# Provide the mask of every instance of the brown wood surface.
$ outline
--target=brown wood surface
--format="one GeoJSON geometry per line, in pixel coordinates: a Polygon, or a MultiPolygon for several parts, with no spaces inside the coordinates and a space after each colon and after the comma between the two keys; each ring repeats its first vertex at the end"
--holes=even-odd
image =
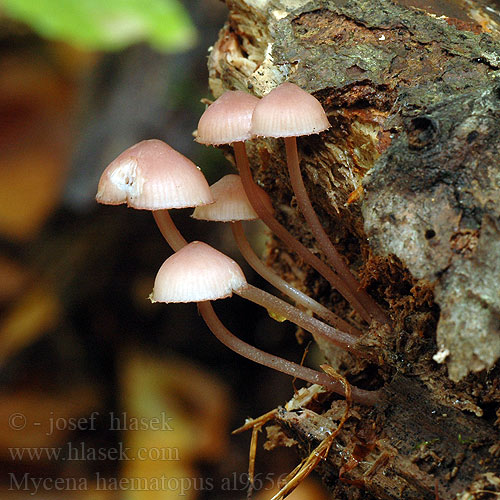
{"type": "MultiPolygon", "coordinates": [[[[230,16],[209,56],[210,86],[216,98],[226,89],[244,89],[260,97],[287,79],[316,95],[326,110],[333,127],[327,132],[299,140],[302,172],[321,222],[369,291],[392,314],[394,328],[367,330],[360,343],[380,354],[380,362],[371,366],[321,345],[331,364],[348,375],[351,381],[366,388],[384,387],[385,400],[372,409],[357,409],[347,422],[320,471],[337,498],[448,499],[494,498],[500,489],[498,423],[499,419],[500,295],[497,288],[500,280],[500,72],[500,6],[494,2],[413,0],[249,1],[227,1],[230,16]]],[[[286,172],[283,143],[263,139],[247,145],[255,176],[271,197],[279,218],[297,238],[319,253],[306,226],[296,208],[286,172]]],[[[312,295],[357,323],[339,296],[276,240],[269,247],[269,262],[285,276],[300,282],[312,295]]],[[[278,422],[298,442],[304,455],[323,438],[325,425],[336,426],[327,401],[304,412],[281,410],[278,422]]]]}

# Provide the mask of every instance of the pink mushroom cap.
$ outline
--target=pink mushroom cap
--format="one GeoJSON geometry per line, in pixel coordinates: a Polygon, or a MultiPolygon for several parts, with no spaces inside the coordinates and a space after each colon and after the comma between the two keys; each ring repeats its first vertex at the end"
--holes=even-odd
{"type": "Polygon", "coordinates": [[[273,90],[259,101],[254,110],[252,118],[251,132],[255,136],[275,137],[276,138],[309,135],[318,133],[329,128],[330,124],[321,104],[317,99],[296,85],[289,82],[285,82],[273,90]]]}
{"type": "Polygon", "coordinates": [[[194,241],[181,249],[166,260],[158,271],[150,298],[152,302],[164,302],[168,303],[183,302],[197,302],[225,298],[231,296],[234,290],[239,290],[247,285],[246,279],[239,265],[233,260],[212,247],[202,242],[194,241]]]}
{"type": "Polygon", "coordinates": [[[213,199],[207,182],[201,170],[187,158],[160,140],[153,139],[143,141],[129,148],[119,155],[104,171],[99,182],[96,200],[100,203],[114,205],[125,203],[129,206],[137,209],[154,210],[191,207],[213,203],[213,199]]]}
{"type": "Polygon", "coordinates": [[[196,138],[197,142],[207,145],[213,145],[228,144],[247,140],[252,137],[250,130],[253,110],[259,101],[257,97],[242,91],[226,91],[206,109],[199,121],[196,138]]]}
{"type": "MultiPolygon", "coordinates": [[[[223,177],[210,187],[215,203],[208,205],[196,207],[192,215],[194,219],[223,222],[227,222],[259,219],[259,217],[251,205],[245,192],[239,175],[230,174],[223,177]]],[[[266,192],[257,186],[261,197],[266,206],[271,213],[273,212],[272,204],[266,192]]]]}

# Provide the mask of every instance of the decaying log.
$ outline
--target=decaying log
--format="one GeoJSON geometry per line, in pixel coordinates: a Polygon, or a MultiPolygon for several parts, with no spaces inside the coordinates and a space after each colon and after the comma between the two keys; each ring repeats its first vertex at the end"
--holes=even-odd
{"type": "MultiPolygon", "coordinates": [[[[226,89],[244,89],[260,97],[287,79],[320,98],[333,127],[323,134],[299,139],[301,166],[309,192],[323,224],[372,295],[390,311],[395,325],[389,331],[371,329],[360,342],[381,353],[379,366],[367,366],[321,346],[330,362],[347,373],[356,384],[371,388],[384,385],[386,397],[374,410],[359,410],[339,436],[342,440],[321,471],[338,498],[482,498],[477,490],[498,491],[500,391],[500,145],[500,6],[481,0],[273,0],[228,0],[229,18],[210,54],[210,87],[216,98],[226,89]],[[355,468],[356,447],[364,450],[355,468]]],[[[307,227],[296,209],[284,162],[283,146],[279,141],[262,139],[248,145],[255,176],[272,197],[279,218],[297,238],[319,253],[307,227]]],[[[269,262],[339,313],[349,311],[340,297],[276,241],[271,243],[269,262]]],[[[308,412],[281,412],[278,421],[308,451],[320,437],[326,416],[308,412]]]]}

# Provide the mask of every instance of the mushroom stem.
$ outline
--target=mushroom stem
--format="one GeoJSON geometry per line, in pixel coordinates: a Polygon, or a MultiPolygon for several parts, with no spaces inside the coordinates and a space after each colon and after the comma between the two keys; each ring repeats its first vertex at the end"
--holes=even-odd
{"type": "Polygon", "coordinates": [[[284,294],[292,298],[295,302],[310,310],[318,316],[337,328],[356,336],[360,336],[361,332],[321,304],[291,285],[263,263],[253,250],[248,240],[245,235],[243,226],[240,220],[231,223],[232,232],[238,247],[242,255],[250,266],[262,277],[284,294]]]}
{"type": "Polygon", "coordinates": [[[389,319],[386,314],[366,291],[360,288],[360,285],[353,275],[341,256],[330,240],[322,226],[312,205],[304,185],[299,165],[296,137],[284,137],[286,151],[287,161],[292,187],[300,209],[306,220],[312,233],[330,264],[351,290],[355,293],[363,307],[367,310],[374,319],[383,324],[389,323],[389,319]]]}
{"type": "MultiPolygon", "coordinates": [[[[331,378],[327,375],[311,369],[267,353],[247,344],[232,334],[220,321],[209,301],[198,302],[198,309],[205,322],[215,336],[226,346],[244,357],[257,363],[312,383],[321,385],[330,390],[340,395],[345,396],[345,390],[342,383],[331,378]]],[[[379,391],[366,391],[352,386],[352,399],[357,402],[368,406],[373,405],[380,400],[381,395],[379,391]]]]}
{"type": "Polygon", "coordinates": [[[297,240],[278,222],[265,206],[260,197],[252,177],[244,142],[233,142],[236,162],[246,194],[255,211],[272,232],[294,251],[307,263],[322,275],[337,290],[341,293],[344,297],[366,322],[370,325],[372,318],[370,314],[351,290],[342,279],[324,263],[297,240]]]}
{"type": "Polygon", "coordinates": [[[310,332],[321,337],[345,350],[356,354],[367,358],[367,354],[359,351],[356,347],[357,337],[349,333],[343,332],[316,319],[308,315],[294,306],[266,292],[247,283],[246,286],[233,290],[240,296],[255,303],[280,316],[292,322],[310,332]]]}
{"type": "Polygon", "coordinates": [[[169,210],[165,209],[153,211],[153,216],[160,231],[164,238],[174,251],[178,251],[179,250],[188,244],[187,242],[180,232],[170,216],[169,210]]]}

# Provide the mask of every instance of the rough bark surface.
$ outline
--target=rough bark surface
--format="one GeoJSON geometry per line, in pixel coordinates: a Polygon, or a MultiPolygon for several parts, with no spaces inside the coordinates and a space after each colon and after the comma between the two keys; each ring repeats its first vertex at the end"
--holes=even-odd
{"type": "MultiPolygon", "coordinates": [[[[330,363],[349,374],[352,381],[367,388],[383,386],[387,397],[377,408],[352,415],[322,471],[337,498],[483,498],[478,491],[499,491],[499,444],[500,272],[500,35],[500,7],[492,2],[419,0],[246,1],[228,1],[229,18],[210,54],[210,85],[215,98],[227,89],[243,89],[260,96],[288,79],[321,99],[333,127],[323,134],[300,139],[299,143],[304,180],[325,228],[373,296],[391,312],[395,326],[389,331],[368,330],[361,342],[380,355],[379,366],[367,365],[321,346],[330,363]]],[[[310,248],[319,252],[296,208],[286,172],[282,143],[263,139],[247,145],[256,178],[271,196],[281,221],[310,248]]],[[[346,304],[313,272],[305,268],[278,242],[271,244],[268,262],[339,313],[349,314],[346,304]]],[[[335,426],[335,418],[320,412],[317,401],[309,411],[281,411],[279,422],[307,449],[324,434],[325,422],[335,426]]]]}

